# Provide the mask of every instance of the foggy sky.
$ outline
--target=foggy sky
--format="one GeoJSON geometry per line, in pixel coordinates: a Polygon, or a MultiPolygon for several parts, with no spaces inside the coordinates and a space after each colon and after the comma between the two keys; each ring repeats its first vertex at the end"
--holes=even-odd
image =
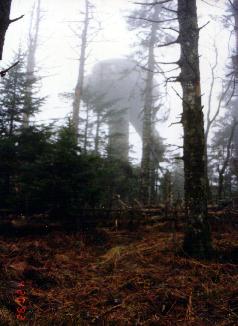
{"type": "MultiPolygon", "coordinates": [[[[69,27],[76,29],[78,23],[69,23],[69,21],[76,21],[82,18],[78,12],[83,9],[84,0],[42,0],[44,11],[44,17],[40,31],[40,39],[41,45],[37,54],[37,62],[40,69],[40,75],[45,76],[42,80],[42,95],[48,96],[47,102],[43,107],[41,113],[35,118],[39,122],[46,122],[50,119],[57,119],[60,123],[65,116],[71,112],[72,107],[71,102],[63,102],[59,94],[65,92],[72,92],[76,82],[78,70],[79,46],[80,42],[69,27]]],[[[123,57],[133,53],[132,44],[136,41],[133,33],[128,32],[125,19],[126,11],[132,8],[132,2],[125,0],[98,0],[92,1],[96,4],[98,13],[97,17],[101,22],[102,31],[97,36],[90,47],[90,58],[87,68],[89,72],[94,63],[103,59],[123,57]]],[[[200,0],[198,4],[199,22],[200,27],[208,21],[211,22],[200,32],[201,73],[204,111],[206,114],[207,98],[211,80],[210,65],[214,62],[213,38],[218,46],[219,58],[219,64],[216,73],[216,77],[224,77],[224,66],[228,61],[228,47],[229,31],[225,30],[220,21],[214,22],[209,15],[220,17],[224,12],[225,1],[215,1],[207,0],[208,3],[217,5],[213,7],[200,0]]],[[[20,43],[24,48],[26,44],[30,11],[35,0],[13,0],[11,16],[13,18],[25,14],[24,19],[10,25],[7,35],[1,67],[7,66],[13,55],[18,48],[20,43]]],[[[167,138],[166,143],[180,145],[182,141],[182,130],[180,125],[168,126],[173,122],[177,122],[182,111],[181,101],[175,93],[174,88],[181,94],[180,84],[169,85],[169,95],[167,104],[170,108],[169,120],[157,126],[161,136],[167,138]]],[[[180,53],[179,46],[175,46],[160,52],[161,61],[173,61],[179,58],[180,53]]],[[[141,141],[131,127],[131,141],[136,152],[135,156],[139,159],[141,154],[141,141]]],[[[214,111],[217,103],[217,97],[221,88],[221,81],[217,78],[213,101],[214,111]]]]}

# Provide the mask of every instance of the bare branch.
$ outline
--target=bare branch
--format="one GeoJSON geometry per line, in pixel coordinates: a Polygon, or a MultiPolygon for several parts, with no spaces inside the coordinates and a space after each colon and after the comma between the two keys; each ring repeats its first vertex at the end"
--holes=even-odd
{"type": "Polygon", "coordinates": [[[213,123],[217,117],[220,111],[221,105],[223,100],[228,92],[229,91],[231,82],[230,82],[227,87],[224,93],[220,98],[217,110],[212,119],[211,118],[211,123],[213,123]]]}
{"type": "Polygon", "coordinates": [[[169,46],[174,44],[178,44],[179,43],[179,39],[174,40],[176,41],[172,41],[165,44],[158,45],[158,47],[164,47],[169,46]]]}
{"type": "Polygon", "coordinates": [[[13,65],[8,68],[4,70],[0,71],[0,76],[3,77],[5,76],[7,72],[20,63],[19,62],[18,60],[17,62],[13,64],[13,65]]]}
{"type": "Polygon", "coordinates": [[[10,24],[19,20],[23,18],[25,16],[23,15],[20,16],[14,19],[10,20],[9,19],[9,24],[10,24]]]}
{"type": "Polygon", "coordinates": [[[179,64],[179,61],[174,61],[176,62],[158,62],[158,64],[171,65],[169,64],[173,65],[177,64],[175,65],[179,64]]]}
{"type": "MultiPolygon", "coordinates": [[[[182,96],[178,93],[174,87],[172,87],[172,88],[177,96],[183,101],[184,101],[182,96]]],[[[182,119],[181,120],[182,122],[182,119]]]]}
{"type": "MultiPolygon", "coordinates": [[[[207,116],[208,117],[207,126],[205,134],[205,138],[207,142],[209,132],[212,125],[216,119],[220,112],[221,106],[223,101],[227,94],[230,89],[231,83],[232,83],[232,79],[231,79],[227,86],[226,90],[225,91],[220,98],[218,104],[216,111],[213,116],[211,120],[210,118],[211,104],[210,102],[207,116]]],[[[210,91],[210,95],[211,97],[211,93],[210,91]]]]}
{"type": "Polygon", "coordinates": [[[197,29],[199,29],[199,31],[205,27],[211,22],[209,21],[203,25],[197,29]]]}
{"type": "Polygon", "coordinates": [[[164,9],[170,12],[177,14],[179,12],[176,10],[174,10],[163,6],[162,9],[164,9]]]}
{"type": "Polygon", "coordinates": [[[170,127],[174,125],[181,124],[182,124],[182,123],[181,119],[180,121],[171,123],[168,127],[170,127]]]}
{"type": "MultiPolygon", "coordinates": [[[[161,72],[157,72],[160,73],[164,75],[164,74],[172,72],[180,69],[180,67],[178,67],[165,71],[161,72]]],[[[162,70],[162,69],[161,68],[161,70],[162,70]]]]}
{"type": "Polygon", "coordinates": [[[211,108],[211,104],[213,92],[215,80],[215,70],[217,66],[218,62],[218,51],[214,40],[215,59],[213,66],[211,66],[211,72],[212,78],[209,95],[208,99],[208,103],[207,120],[207,126],[205,134],[206,143],[207,142],[209,130],[211,125],[210,126],[211,121],[210,118],[211,108]]]}
{"type": "Polygon", "coordinates": [[[177,18],[174,18],[162,20],[158,20],[148,19],[144,17],[137,17],[131,16],[127,16],[127,18],[132,19],[137,19],[146,21],[154,23],[160,23],[169,22],[177,20],[177,18]]]}
{"type": "Polygon", "coordinates": [[[177,29],[170,27],[167,28],[163,27],[165,28],[162,27],[163,30],[171,30],[175,32],[180,33],[177,29]]]}
{"type": "Polygon", "coordinates": [[[228,0],[228,1],[234,10],[237,11],[238,9],[231,1],[232,0],[228,0]]]}
{"type": "MultiPolygon", "coordinates": [[[[177,96],[182,100],[182,102],[186,104],[188,108],[189,106],[190,108],[190,104],[184,100],[184,98],[178,93],[174,87],[172,87],[172,88],[177,96]]],[[[182,114],[181,122],[183,125],[183,116],[182,114]]]]}
{"type": "Polygon", "coordinates": [[[159,72],[154,72],[156,71],[150,69],[145,66],[143,66],[139,64],[137,64],[138,67],[146,71],[148,71],[153,73],[157,73],[159,72]]]}
{"type": "Polygon", "coordinates": [[[173,1],[171,0],[164,0],[162,1],[157,1],[149,3],[143,2],[134,2],[134,4],[139,5],[151,5],[149,6],[159,5],[173,1]]]}
{"type": "Polygon", "coordinates": [[[170,76],[172,77],[168,77],[166,81],[166,84],[170,82],[180,82],[179,77],[175,76],[170,76]]]}

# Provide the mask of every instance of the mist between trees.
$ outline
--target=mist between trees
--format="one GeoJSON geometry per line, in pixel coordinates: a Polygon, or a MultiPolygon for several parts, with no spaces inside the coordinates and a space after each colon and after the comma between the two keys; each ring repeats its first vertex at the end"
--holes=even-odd
{"type": "Polygon", "coordinates": [[[39,111],[51,110],[48,100],[51,90],[43,94],[42,89],[48,78],[41,69],[37,53],[44,50],[45,29],[48,14],[44,0],[37,0],[26,14],[21,12],[18,18],[9,19],[11,1],[1,2],[0,31],[0,56],[4,61],[0,83],[0,192],[1,196],[0,211],[31,216],[35,214],[44,213],[57,219],[78,218],[84,224],[86,217],[81,217],[80,212],[85,209],[106,209],[166,207],[170,210],[178,205],[182,207],[186,218],[186,224],[183,250],[192,256],[207,257],[213,252],[208,216],[208,204],[215,205],[235,200],[237,193],[237,157],[238,153],[237,104],[236,90],[238,54],[238,4],[236,0],[226,2],[216,1],[214,7],[218,14],[210,15],[209,20],[204,22],[205,10],[213,6],[202,1],[188,0],[147,1],[126,5],[120,19],[126,24],[128,31],[132,37],[130,55],[100,59],[96,62],[92,59],[96,50],[93,41],[99,40],[106,27],[101,14],[99,1],[84,0],[74,8],[76,20],[69,19],[67,28],[79,50],[77,59],[73,63],[77,76],[71,91],[59,92],[60,103],[68,110],[65,119],[56,117],[57,122],[39,123],[39,111]],[[230,44],[226,67],[220,59],[221,48],[214,32],[208,41],[210,69],[205,76],[200,77],[200,62],[204,59],[200,56],[199,43],[210,24],[219,25],[232,36],[223,41],[230,44]],[[27,34],[21,36],[21,42],[14,47],[14,55],[7,57],[2,50],[4,42],[11,34],[10,27],[15,25],[27,24],[27,34]],[[168,144],[164,132],[170,125],[181,124],[183,131],[183,143],[168,144]],[[132,158],[139,155],[133,152],[133,138],[129,135],[132,126],[141,140],[141,163],[135,163],[132,158]],[[169,121],[172,109],[171,102],[176,103],[177,121],[169,121]]]}

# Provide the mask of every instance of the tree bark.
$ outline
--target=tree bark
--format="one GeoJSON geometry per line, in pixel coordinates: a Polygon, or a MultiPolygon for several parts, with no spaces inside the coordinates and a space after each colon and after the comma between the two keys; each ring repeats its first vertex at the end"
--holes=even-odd
{"type": "Polygon", "coordinates": [[[180,61],[181,73],[179,77],[183,91],[183,111],[182,120],[184,132],[184,153],[185,191],[185,199],[187,214],[187,226],[185,234],[183,246],[186,253],[192,256],[205,258],[211,254],[212,248],[211,236],[207,216],[207,189],[206,185],[207,181],[206,170],[205,144],[204,127],[204,121],[201,100],[200,78],[199,59],[198,45],[199,37],[199,31],[197,19],[197,15],[196,0],[178,0],[178,16],[180,31],[179,40],[181,47],[181,54],[180,61]]]}
{"type": "Polygon", "coordinates": [[[9,20],[10,15],[11,3],[13,1],[9,0],[0,0],[0,60],[2,60],[3,49],[5,38],[6,33],[10,23],[10,18],[9,20]]]}
{"type": "Polygon", "coordinates": [[[76,137],[78,135],[79,119],[80,105],[83,87],[84,81],[84,75],[85,67],[86,55],[87,39],[89,24],[89,1],[85,0],[85,10],[84,27],[82,32],[81,41],[81,47],[80,60],[78,78],[76,85],[74,94],[73,107],[73,123],[75,130],[76,137]]]}

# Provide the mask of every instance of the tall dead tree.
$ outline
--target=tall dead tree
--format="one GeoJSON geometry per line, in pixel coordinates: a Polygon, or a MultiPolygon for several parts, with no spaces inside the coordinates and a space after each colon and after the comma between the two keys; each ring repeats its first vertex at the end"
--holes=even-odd
{"type": "Polygon", "coordinates": [[[12,0],[0,0],[0,60],[2,60],[3,50],[4,43],[7,30],[10,24],[22,18],[23,16],[10,20],[10,16],[11,6],[12,0]]]}
{"type": "Polygon", "coordinates": [[[181,56],[179,62],[181,72],[178,79],[181,83],[183,94],[183,108],[182,121],[184,132],[184,153],[183,158],[184,162],[185,182],[185,198],[187,213],[187,226],[183,245],[185,252],[192,256],[201,257],[208,257],[211,253],[212,247],[210,230],[207,215],[207,189],[206,185],[207,181],[206,171],[205,144],[203,109],[201,101],[200,73],[198,43],[200,30],[198,26],[196,0],[178,0],[178,7],[177,11],[180,31],[178,40],[181,46],[181,56]]]}
{"type": "MultiPolygon", "coordinates": [[[[38,45],[39,33],[40,23],[42,18],[41,13],[41,0],[37,0],[34,5],[32,10],[28,37],[27,60],[26,75],[27,73],[27,81],[26,90],[28,94],[32,94],[32,89],[35,76],[34,71],[35,73],[36,59],[36,53],[38,45]]],[[[24,106],[23,127],[28,127],[32,104],[31,101],[31,96],[25,96],[24,106]]]]}
{"type": "Polygon", "coordinates": [[[81,37],[81,45],[80,56],[79,69],[77,82],[75,87],[73,103],[73,116],[72,116],[74,128],[75,130],[75,134],[78,135],[79,119],[80,105],[82,94],[84,82],[85,67],[86,55],[87,42],[89,26],[90,16],[89,18],[90,10],[90,2],[87,0],[85,0],[85,13],[83,25],[83,29],[81,37]]]}
{"type": "MultiPolygon", "coordinates": [[[[154,104],[153,93],[153,89],[154,73],[156,64],[154,50],[157,43],[157,38],[158,24],[152,21],[151,28],[150,37],[148,47],[148,60],[146,81],[145,90],[145,101],[143,119],[142,149],[141,174],[141,196],[142,201],[146,204],[151,204],[152,194],[152,188],[151,186],[152,182],[151,177],[152,179],[153,168],[152,163],[153,159],[151,150],[152,144],[152,129],[154,128],[152,125],[153,122],[152,119],[154,104]]],[[[155,5],[152,20],[155,21],[158,19],[160,7],[155,5]]]]}
{"type": "Polygon", "coordinates": [[[168,40],[169,36],[165,31],[158,23],[165,17],[162,4],[166,2],[152,2],[147,0],[143,2],[136,2],[140,7],[132,11],[128,21],[128,25],[129,29],[137,31],[139,36],[137,46],[139,50],[135,54],[135,59],[143,70],[143,75],[141,77],[144,82],[142,89],[143,99],[141,107],[136,107],[138,119],[141,123],[142,152],[141,169],[141,178],[140,197],[142,202],[146,205],[150,205],[155,199],[156,177],[158,166],[163,154],[163,149],[162,142],[156,129],[156,116],[161,105],[163,94],[159,88],[155,85],[156,81],[155,74],[161,73],[158,61],[156,50],[158,46],[158,42],[168,40]]]}

